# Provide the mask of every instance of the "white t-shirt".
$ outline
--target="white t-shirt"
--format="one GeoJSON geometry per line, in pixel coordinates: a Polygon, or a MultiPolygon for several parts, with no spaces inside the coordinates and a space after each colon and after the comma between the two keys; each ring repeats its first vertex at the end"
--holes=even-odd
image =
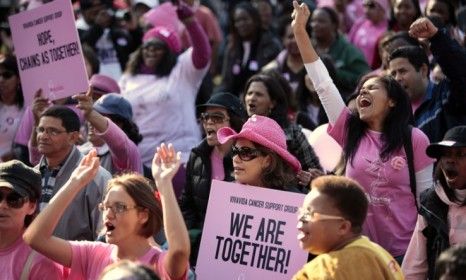
{"type": "Polygon", "coordinates": [[[163,143],[172,143],[177,151],[182,151],[182,163],[187,162],[190,150],[201,140],[201,132],[195,116],[195,100],[201,82],[209,67],[208,65],[202,69],[195,69],[192,60],[192,47],[180,55],[176,64],[169,76],[161,77],[150,74],[139,74],[131,76],[125,72],[119,82],[122,94],[132,104],[133,118],[144,138],[138,146],[142,159],[143,164],[150,166],[156,147],[163,143]]]}
{"type": "Polygon", "coordinates": [[[122,73],[121,68],[113,42],[111,41],[109,33],[110,29],[106,28],[101,36],[96,43],[97,54],[99,58],[100,62],[100,73],[111,77],[116,80],[120,79],[122,73]]]}

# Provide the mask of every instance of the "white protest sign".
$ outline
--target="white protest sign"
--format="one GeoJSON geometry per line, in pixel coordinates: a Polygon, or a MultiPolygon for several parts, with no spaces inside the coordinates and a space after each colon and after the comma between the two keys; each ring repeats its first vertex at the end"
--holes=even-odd
{"type": "Polygon", "coordinates": [[[299,247],[297,236],[297,212],[304,199],[304,194],[281,191],[213,180],[208,205],[196,268],[198,279],[206,280],[215,279],[260,279],[289,280],[307,261],[308,254],[299,247]]]}

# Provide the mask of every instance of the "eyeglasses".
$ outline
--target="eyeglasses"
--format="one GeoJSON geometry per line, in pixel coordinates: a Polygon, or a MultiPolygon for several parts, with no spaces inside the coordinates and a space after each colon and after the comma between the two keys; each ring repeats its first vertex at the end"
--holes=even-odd
{"type": "Polygon", "coordinates": [[[244,161],[250,161],[254,159],[259,156],[264,154],[261,150],[248,147],[243,147],[239,148],[235,146],[233,146],[232,149],[232,156],[234,156],[238,155],[241,160],[244,161]]]}
{"type": "Polygon", "coordinates": [[[377,5],[373,2],[365,2],[367,3],[363,3],[363,6],[368,8],[370,9],[374,9],[376,6],[377,5]]]}
{"type": "Polygon", "coordinates": [[[205,123],[209,121],[209,119],[215,124],[219,124],[229,120],[226,116],[221,113],[201,113],[200,120],[201,121],[205,123]]]}
{"type": "Polygon", "coordinates": [[[7,205],[11,208],[17,208],[15,209],[21,208],[28,199],[28,197],[22,196],[16,192],[15,193],[14,191],[7,194],[3,192],[0,192],[0,202],[2,202],[5,198],[7,205]]]}
{"type": "Polygon", "coordinates": [[[50,128],[38,127],[36,129],[36,133],[39,134],[45,133],[52,136],[56,136],[62,133],[66,133],[68,131],[64,130],[64,131],[54,128],[50,128]]]}
{"type": "Polygon", "coordinates": [[[0,76],[4,79],[9,79],[15,75],[16,74],[10,71],[6,71],[1,73],[0,72],[0,76]]]}
{"type": "Polygon", "coordinates": [[[103,212],[106,211],[111,210],[113,214],[122,214],[130,210],[140,208],[140,207],[136,205],[132,206],[128,206],[122,203],[115,203],[112,205],[106,205],[103,203],[99,203],[98,208],[99,210],[103,212]]]}
{"type": "Polygon", "coordinates": [[[298,211],[298,220],[309,222],[314,222],[326,220],[344,220],[346,219],[340,216],[322,214],[315,211],[311,211],[308,209],[303,208],[299,208],[298,211]]]}

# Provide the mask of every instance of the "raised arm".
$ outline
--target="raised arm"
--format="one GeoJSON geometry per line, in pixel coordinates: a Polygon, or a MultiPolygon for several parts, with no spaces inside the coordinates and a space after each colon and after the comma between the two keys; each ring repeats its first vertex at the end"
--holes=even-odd
{"type": "Polygon", "coordinates": [[[202,27],[198,22],[195,17],[193,12],[190,7],[182,1],[177,1],[177,13],[178,17],[185,25],[188,31],[192,44],[193,49],[192,54],[192,60],[194,65],[197,69],[201,69],[207,66],[210,61],[211,53],[212,50],[207,37],[202,27]]]}
{"type": "Polygon", "coordinates": [[[329,121],[332,125],[335,123],[345,106],[344,102],[341,96],[331,78],[325,66],[317,54],[312,44],[309,36],[306,30],[306,25],[310,15],[309,7],[304,3],[300,4],[295,0],[293,2],[294,11],[292,15],[293,19],[291,24],[299,50],[301,54],[307,72],[312,81],[327,115],[329,121]]]}
{"type": "Polygon", "coordinates": [[[165,232],[168,243],[168,250],[164,265],[166,270],[171,277],[178,278],[184,275],[189,264],[190,246],[189,235],[176,199],[173,189],[172,179],[178,170],[181,162],[181,152],[176,153],[172,144],[166,145],[162,143],[155,154],[152,163],[152,174],[156,183],[157,188],[160,194],[163,212],[163,220],[165,228],[165,232]]]}
{"type": "Polygon", "coordinates": [[[438,29],[428,18],[422,17],[424,18],[417,19],[410,27],[409,33],[412,37],[426,39],[430,41],[430,46],[432,53],[450,82],[451,84],[451,91],[450,100],[454,100],[452,103],[456,102],[461,109],[466,103],[465,93],[464,89],[466,86],[466,67],[463,66],[466,64],[466,51],[463,47],[459,45],[457,41],[450,37],[446,29],[438,29]]]}
{"type": "Polygon", "coordinates": [[[68,206],[77,194],[80,191],[94,178],[99,168],[99,160],[94,149],[81,160],[80,164],[73,172],[70,178],[67,182],[52,199],[48,205],[35,219],[27,229],[23,236],[24,240],[35,250],[47,257],[67,267],[71,267],[72,255],[72,250],[69,241],[53,236],[53,232],[60,219],[68,206]]]}
{"type": "Polygon", "coordinates": [[[299,5],[297,1],[293,1],[293,7],[294,9],[292,15],[293,19],[291,25],[295,38],[299,50],[304,64],[311,63],[317,61],[319,57],[316,52],[312,45],[310,38],[306,30],[306,25],[308,21],[310,16],[310,12],[307,5],[304,2],[299,5]]]}
{"type": "Polygon", "coordinates": [[[82,94],[74,95],[72,98],[79,102],[76,106],[81,110],[86,121],[87,121],[99,132],[103,132],[107,130],[108,126],[108,122],[109,120],[93,109],[93,103],[92,98],[93,92],[93,88],[90,86],[86,94],[82,94]]]}

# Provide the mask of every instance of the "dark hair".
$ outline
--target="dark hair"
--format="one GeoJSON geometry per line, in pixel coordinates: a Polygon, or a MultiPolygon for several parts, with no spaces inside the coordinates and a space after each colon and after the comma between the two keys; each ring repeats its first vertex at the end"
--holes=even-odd
{"type": "Polygon", "coordinates": [[[285,161],[275,152],[257,143],[253,142],[255,148],[262,152],[265,156],[269,155],[271,160],[269,166],[262,171],[261,178],[261,182],[268,188],[280,190],[285,190],[289,187],[297,186],[297,181],[295,173],[292,168],[290,164],[285,161]]]}
{"type": "MultiPolygon", "coordinates": [[[[306,108],[309,103],[309,100],[317,101],[320,103],[317,93],[313,93],[309,91],[305,84],[305,76],[306,72],[305,71],[299,82],[298,86],[296,90],[296,94],[297,104],[299,104],[299,108],[304,111],[307,110],[306,108]]],[[[319,55],[321,60],[325,66],[332,80],[336,80],[336,68],[334,64],[333,60],[331,56],[327,54],[319,55]]]]}
{"type": "Polygon", "coordinates": [[[357,234],[361,232],[367,214],[368,206],[368,200],[361,186],[354,180],[341,176],[331,176],[327,175],[325,176],[321,176],[313,180],[311,184],[311,188],[314,189],[327,196],[333,201],[334,205],[339,211],[342,217],[351,222],[352,228],[352,232],[357,234]]]}
{"type": "Polygon", "coordinates": [[[99,277],[99,279],[104,279],[105,275],[115,269],[119,269],[127,271],[129,275],[122,276],[117,279],[122,280],[157,280],[161,279],[156,275],[154,270],[146,265],[136,262],[131,261],[126,259],[127,260],[121,260],[117,262],[108,265],[102,272],[99,277]]]}
{"type": "MultiPolygon", "coordinates": [[[[444,24],[448,25],[449,24],[453,26],[455,26],[457,25],[457,21],[455,13],[455,7],[452,0],[435,0],[435,1],[446,5],[448,10],[448,22],[444,22],[444,24]]],[[[427,6],[426,4],[425,11],[424,15],[425,13],[427,16],[427,6]]]]}
{"type": "Polygon", "coordinates": [[[262,27],[262,23],[260,15],[257,9],[249,2],[244,1],[235,5],[230,14],[230,21],[229,26],[230,24],[230,30],[229,34],[233,35],[232,36],[234,46],[238,46],[239,44],[242,40],[239,36],[239,35],[235,27],[234,20],[234,15],[235,11],[240,9],[246,11],[251,17],[253,21],[256,25],[256,30],[257,34],[256,38],[260,38],[261,35],[263,31],[262,27]]]}
{"type": "MultiPolygon", "coordinates": [[[[0,57],[0,67],[2,67],[6,70],[13,72],[14,74],[18,79],[19,84],[18,85],[16,89],[15,101],[16,105],[20,108],[23,108],[24,104],[24,98],[23,94],[20,80],[18,67],[17,64],[16,57],[12,55],[6,55],[2,57],[0,57]]],[[[2,101],[1,96],[0,97],[0,101],[2,101]]]]}
{"type": "Polygon", "coordinates": [[[116,125],[121,124],[121,128],[125,133],[129,139],[135,143],[137,145],[142,141],[143,137],[139,132],[139,129],[137,125],[132,121],[115,114],[109,114],[107,115],[116,125]]]}
{"type": "Polygon", "coordinates": [[[153,235],[161,230],[163,222],[162,213],[162,207],[160,201],[156,200],[151,181],[137,173],[127,173],[118,176],[110,180],[107,185],[106,194],[113,186],[121,186],[126,192],[142,210],[148,210],[148,220],[142,227],[139,234],[147,238],[153,235]]]}
{"type": "Polygon", "coordinates": [[[454,190],[449,187],[446,180],[445,176],[442,170],[441,156],[437,163],[434,172],[434,180],[438,183],[439,183],[442,188],[450,201],[460,203],[461,206],[466,206],[466,198],[462,201],[456,196],[454,190]]]}
{"type": "Polygon", "coordinates": [[[421,67],[425,64],[426,65],[428,69],[427,76],[429,75],[429,61],[426,52],[421,47],[415,46],[403,46],[398,48],[397,48],[392,52],[391,53],[389,57],[389,62],[397,58],[404,58],[408,60],[410,64],[414,67],[416,71],[419,71],[421,67]]]}
{"type": "Polygon", "coordinates": [[[91,76],[100,72],[100,61],[97,55],[94,50],[90,46],[86,44],[82,44],[82,50],[84,58],[86,59],[91,66],[92,73],[86,73],[90,76],[91,76]]]}
{"type": "Polygon", "coordinates": [[[141,68],[144,64],[142,53],[144,47],[148,44],[155,44],[160,47],[164,49],[165,53],[159,63],[152,69],[155,75],[162,77],[169,75],[176,64],[178,58],[176,54],[171,51],[166,43],[161,40],[157,39],[158,40],[152,40],[149,42],[142,45],[135,51],[131,54],[126,67],[126,72],[132,75],[135,75],[141,72],[141,68]]]}
{"type": "Polygon", "coordinates": [[[120,277],[119,280],[158,280],[160,279],[156,274],[152,268],[140,263],[134,262],[127,259],[124,259],[117,262],[111,264],[106,267],[100,274],[99,279],[104,279],[105,275],[115,269],[126,270],[130,275],[120,277]]]}
{"type": "MultiPolygon", "coordinates": [[[[394,5],[396,0],[392,0],[392,5],[389,22],[388,27],[389,30],[392,30],[395,26],[397,23],[395,16],[394,9],[394,5]]],[[[423,14],[420,7],[419,0],[410,0],[414,7],[415,11],[415,16],[414,20],[416,20],[418,18],[422,17],[423,14]]]]}
{"type": "MultiPolygon", "coordinates": [[[[409,125],[413,123],[412,111],[408,95],[398,82],[393,77],[386,75],[381,77],[368,75],[363,77],[359,83],[356,92],[359,93],[365,82],[372,78],[375,78],[382,83],[387,92],[387,97],[393,101],[395,105],[386,116],[383,125],[381,138],[383,146],[379,155],[382,160],[387,160],[392,153],[403,147],[403,138],[408,132],[409,125]]],[[[347,134],[347,140],[344,150],[345,157],[351,164],[361,140],[368,130],[367,124],[359,118],[358,112],[351,114],[348,121],[347,134]]]]}
{"type": "Polygon", "coordinates": [[[287,112],[288,106],[286,94],[284,89],[280,82],[276,80],[272,75],[261,73],[254,75],[248,79],[246,83],[242,102],[244,103],[245,98],[249,87],[253,82],[262,82],[266,88],[271,100],[275,102],[275,106],[271,111],[268,117],[274,120],[283,128],[288,127],[289,123],[287,117],[287,112]]]}
{"type": "Polygon", "coordinates": [[[241,129],[244,124],[246,120],[246,118],[243,118],[239,116],[231,111],[227,109],[228,115],[229,115],[229,119],[230,127],[236,131],[237,132],[241,131],[241,129]]]}
{"type": "Polygon", "coordinates": [[[327,6],[323,6],[323,7],[318,8],[312,13],[314,13],[319,10],[325,11],[328,15],[330,19],[330,20],[335,27],[335,32],[338,33],[340,22],[339,17],[336,11],[332,8],[327,6]]]}
{"type": "Polygon", "coordinates": [[[57,118],[61,120],[63,126],[67,132],[71,132],[80,131],[80,121],[78,115],[71,109],[65,106],[58,105],[54,105],[45,110],[40,116],[40,118],[45,117],[52,117],[57,118]]]}
{"type": "Polygon", "coordinates": [[[461,244],[457,244],[453,246],[441,253],[438,259],[436,260],[434,280],[446,279],[451,280],[461,280],[465,278],[466,272],[466,242],[461,244]]]}
{"type": "Polygon", "coordinates": [[[27,215],[25,216],[24,221],[24,227],[27,228],[32,222],[39,213],[40,209],[39,211],[40,208],[38,204],[38,201],[40,197],[39,198],[31,196],[28,196],[28,201],[32,203],[36,203],[36,208],[33,214],[27,215]]]}

